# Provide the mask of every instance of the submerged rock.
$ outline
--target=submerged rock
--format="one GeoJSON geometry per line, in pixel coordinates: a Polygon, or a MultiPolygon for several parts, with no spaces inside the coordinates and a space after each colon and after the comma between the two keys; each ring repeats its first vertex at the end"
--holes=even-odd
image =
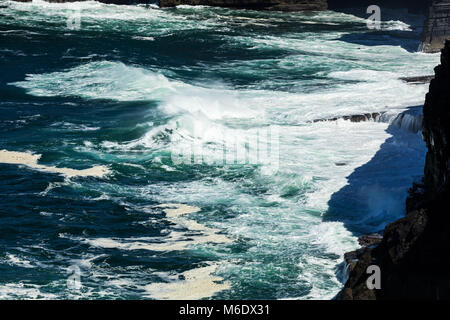
{"type": "Polygon", "coordinates": [[[384,112],[376,112],[372,113],[358,114],[352,115],[348,115],[337,117],[330,118],[316,119],[311,122],[317,123],[316,122],[332,121],[336,121],[340,119],[347,120],[354,122],[375,121],[379,121],[380,117],[384,115],[386,113],[384,112]]]}
{"type": "Polygon", "coordinates": [[[380,231],[379,233],[375,233],[367,235],[363,235],[357,239],[362,248],[344,254],[344,259],[347,265],[347,271],[350,272],[354,269],[359,259],[364,255],[368,248],[372,248],[377,245],[381,242],[383,237],[380,231]]]}
{"type": "Polygon", "coordinates": [[[335,165],[338,166],[345,166],[348,164],[345,162],[336,162],[335,165]]]}
{"type": "Polygon", "coordinates": [[[433,78],[434,80],[434,75],[430,75],[428,76],[422,76],[408,77],[404,77],[398,78],[401,80],[407,83],[412,84],[422,84],[429,83],[433,78]]]}

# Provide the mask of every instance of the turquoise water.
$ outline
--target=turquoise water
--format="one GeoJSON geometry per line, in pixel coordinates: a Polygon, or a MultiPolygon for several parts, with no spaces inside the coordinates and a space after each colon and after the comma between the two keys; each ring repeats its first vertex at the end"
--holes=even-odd
{"type": "Polygon", "coordinates": [[[440,56],[417,53],[421,17],[397,11],[385,12],[382,30],[368,30],[364,19],[341,13],[279,13],[200,7],[181,7],[161,10],[156,7],[106,5],[95,2],[62,4],[2,2],[0,10],[0,150],[4,150],[0,162],[0,298],[88,298],[92,299],[125,298],[322,299],[332,298],[342,286],[343,253],[356,248],[358,234],[375,231],[402,215],[407,187],[422,174],[425,150],[419,135],[389,127],[389,121],[352,123],[347,121],[316,122],[312,120],[369,112],[387,111],[393,118],[406,107],[422,104],[428,85],[406,85],[398,77],[431,74],[440,56]],[[205,158],[186,163],[174,156],[188,150],[205,158]],[[68,173],[67,169],[87,169],[104,168],[103,174],[68,173]],[[80,14],[80,28],[70,29],[66,21],[80,14]],[[262,148],[256,161],[248,161],[249,154],[262,148]],[[29,154],[42,155],[36,164],[29,160],[29,154]]]}

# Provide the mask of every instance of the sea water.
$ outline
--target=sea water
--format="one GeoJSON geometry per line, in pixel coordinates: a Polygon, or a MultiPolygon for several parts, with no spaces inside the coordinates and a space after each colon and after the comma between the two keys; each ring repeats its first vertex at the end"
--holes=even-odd
{"type": "Polygon", "coordinates": [[[51,4],[35,0],[31,3],[1,2],[0,17],[0,298],[99,299],[109,298],[140,299],[332,299],[343,285],[343,253],[358,248],[357,237],[364,233],[377,231],[404,214],[404,202],[409,186],[422,175],[426,149],[419,134],[383,121],[352,122],[343,120],[313,122],[347,115],[382,112],[395,116],[408,107],[422,105],[429,85],[409,85],[397,78],[432,74],[440,56],[417,53],[423,17],[400,11],[382,11],[383,21],[379,30],[368,29],[365,18],[330,11],[287,13],[186,6],[164,9],[152,6],[120,6],[89,2],[51,4]]]}

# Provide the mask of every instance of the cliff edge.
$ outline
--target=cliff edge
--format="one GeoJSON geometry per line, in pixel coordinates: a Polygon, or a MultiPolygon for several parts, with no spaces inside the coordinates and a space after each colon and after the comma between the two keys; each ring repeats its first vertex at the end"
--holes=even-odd
{"type": "Polygon", "coordinates": [[[424,26],[422,38],[422,52],[433,53],[439,52],[442,48],[446,40],[450,38],[450,0],[443,0],[439,1],[436,1],[430,6],[427,18],[424,26]]]}
{"type": "Polygon", "coordinates": [[[405,217],[387,226],[381,241],[378,245],[369,246],[347,255],[348,259],[352,258],[348,279],[343,290],[338,294],[337,299],[349,300],[370,299],[450,299],[450,219],[448,201],[450,194],[450,59],[450,41],[447,41],[441,55],[441,64],[435,68],[435,78],[431,82],[424,106],[423,137],[428,147],[423,183],[413,186],[407,201],[407,213],[405,217]],[[381,272],[381,289],[368,289],[366,282],[370,274],[366,272],[370,265],[377,265],[381,272]]]}

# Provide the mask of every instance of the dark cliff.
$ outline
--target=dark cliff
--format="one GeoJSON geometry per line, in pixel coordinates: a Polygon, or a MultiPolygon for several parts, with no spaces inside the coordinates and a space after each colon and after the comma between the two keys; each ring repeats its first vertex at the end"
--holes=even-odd
{"type": "Polygon", "coordinates": [[[449,38],[450,34],[450,0],[441,0],[433,3],[429,8],[423,31],[422,40],[422,51],[426,52],[431,53],[439,52],[443,46],[444,42],[449,38]]]}
{"type": "Polygon", "coordinates": [[[447,41],[441,56],[441,64],[435,68],[435,78],[431,82],[424,107],[423,134],[428,150],[424,174],[423,184],[414,186],[407,201],[407,213],[405,217],[385,227],[383,238],[378,245],[359,250],[347,256],[359,261],[351,261],[352,268],[344,288],[338,296],[337,299],[399,299],[403,298],[450,299],[450,216],[448,212],[448,198],[450,194],[450,61],[450,41],[447,41]],[[381,273],[381,289],[369,290],[366,285],[366,281],[370,275],[366,272],[369,265],[376,265],[380,267],[381,273]]]}
{"type": "Polygon", "coordinates": [[[436,79],[431,82],[430,91],[427,96],[426,102],[424,108],[424,121],[423,132],[428,148],[427,161],[425,171],[425,188],[429,193],[430,197],[446,192],[450,181],[450,164],[449,160],[450,152],[450,85],[449,77],[450,69],[450,41],[447,41],[441,60],[441,65],[435,68],[436,75],[436,79]]]}

